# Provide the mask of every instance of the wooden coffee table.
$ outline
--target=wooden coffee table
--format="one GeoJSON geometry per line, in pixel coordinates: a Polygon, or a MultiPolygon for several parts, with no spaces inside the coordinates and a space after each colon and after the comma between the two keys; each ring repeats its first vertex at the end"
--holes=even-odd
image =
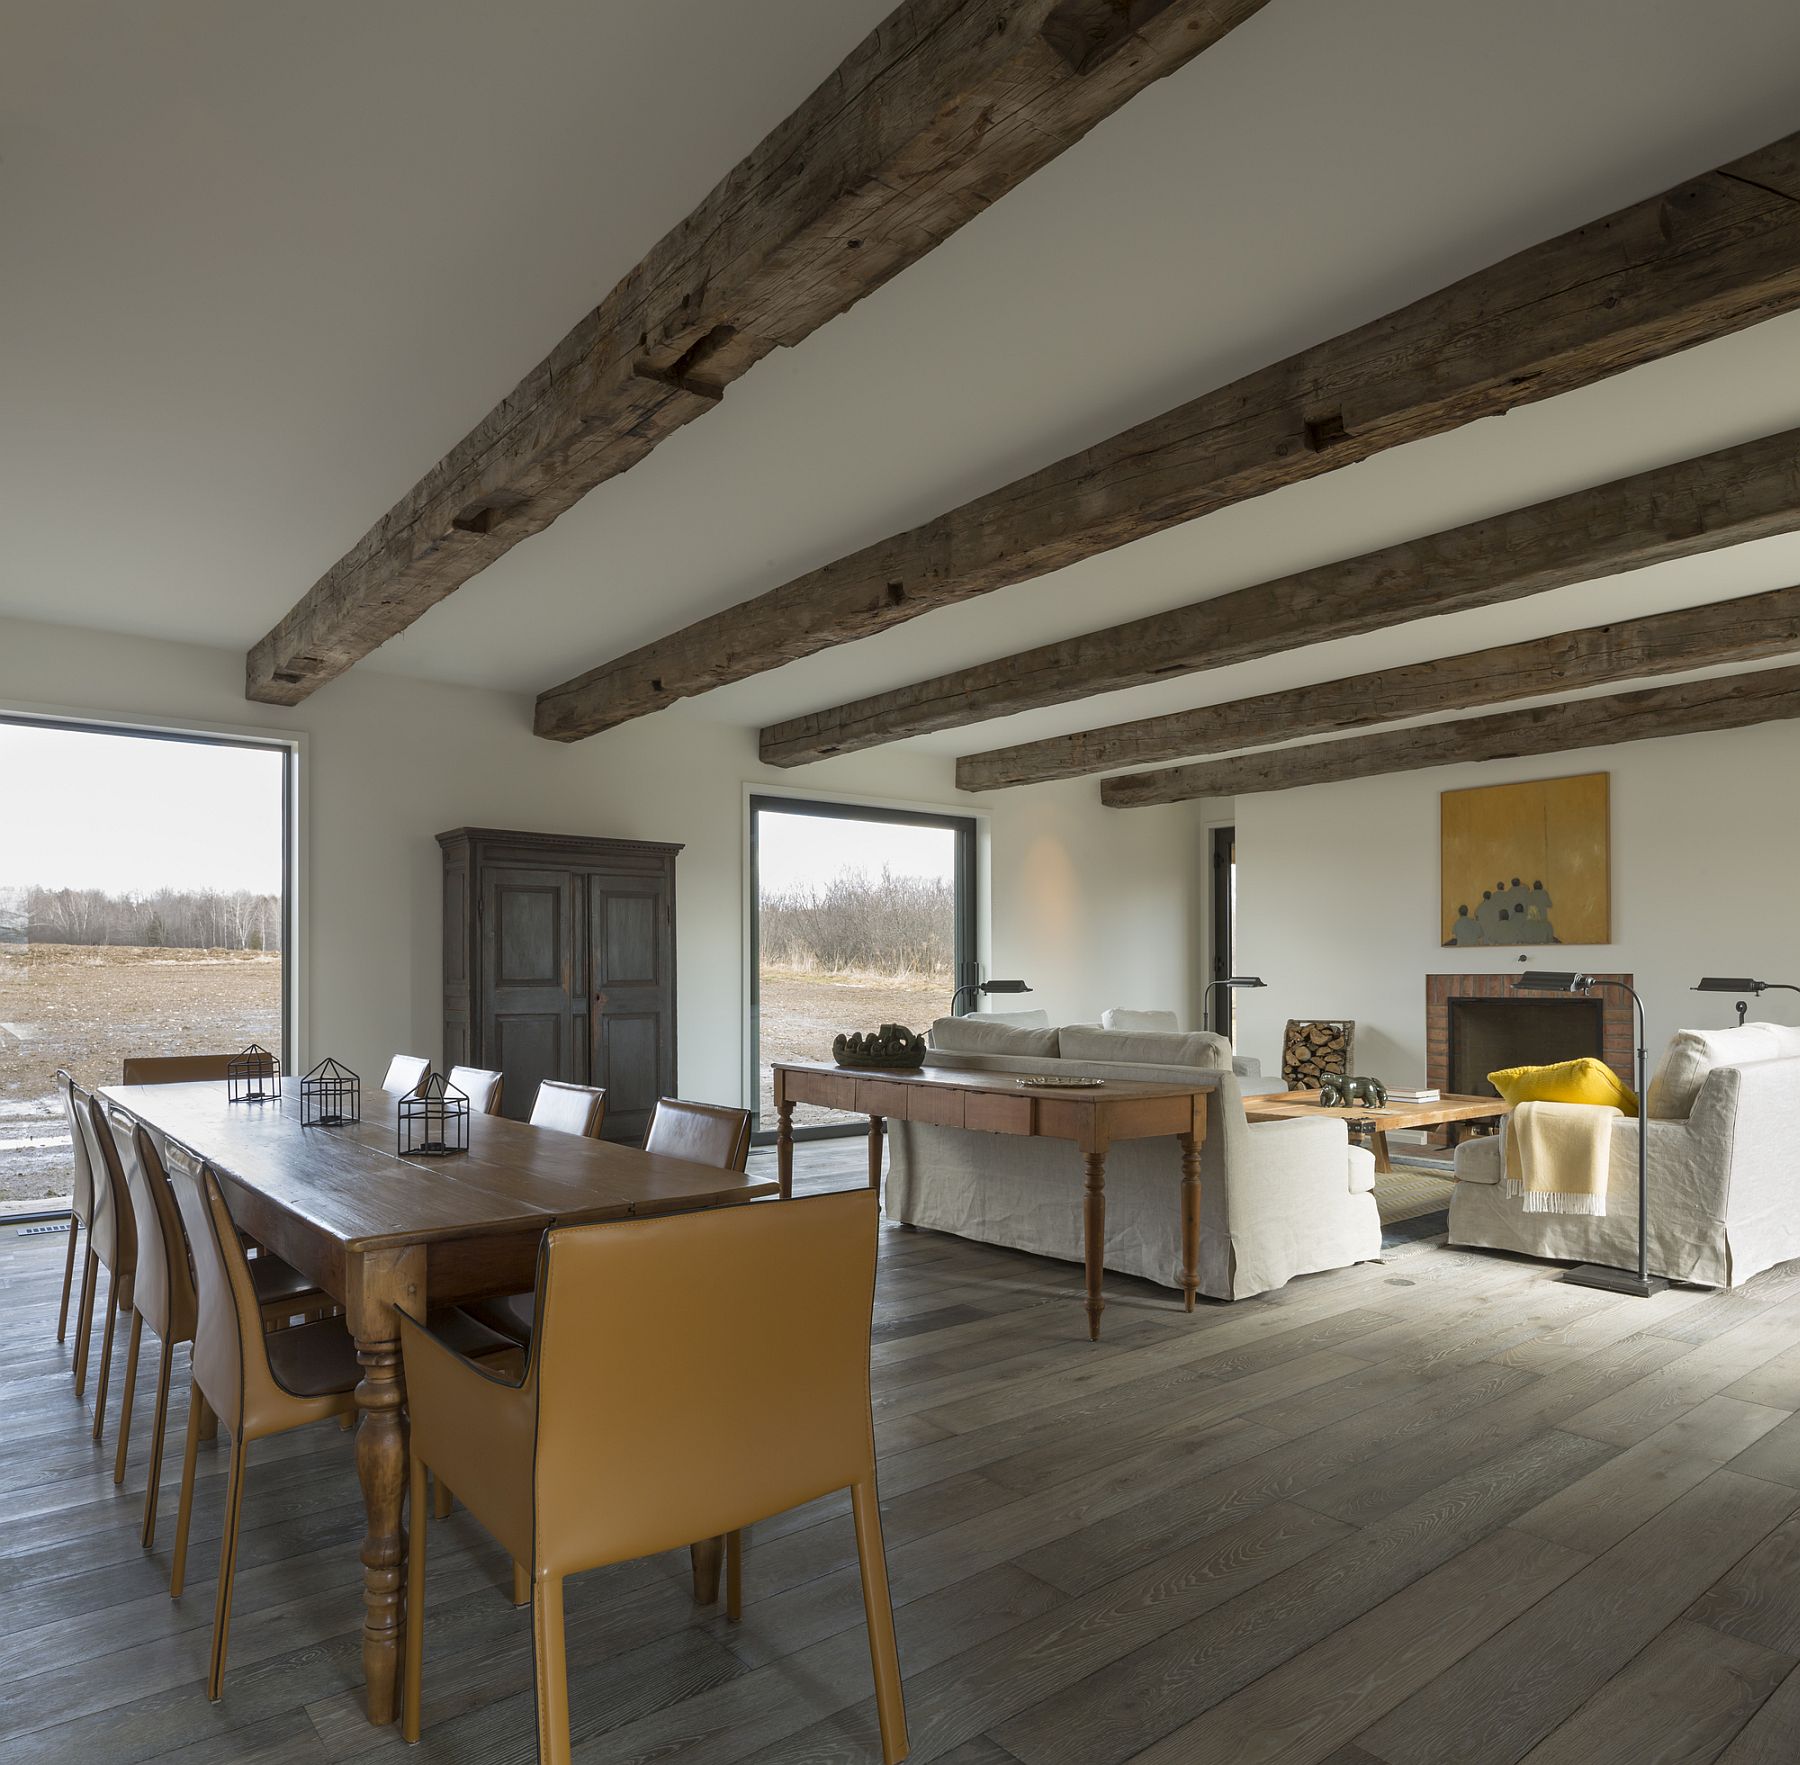
{"type": "Polygon", "coordinates": [[[1370,1133],[1378,1174],[1392,1171],[1386,1134],[1392,1130],[1424,1128],[1502,1117],[1513,1107],[1500,1098],[1446,1094],[1435,1103],[1393,1104],[1377,1109],[1361,1106],[1327,1108],[1319,1102],[1320,1093],[1315,1090],[1245,1097],[1246,1118],[1253,1123],[1316,1116],[1336,1117],[1370,1133]]]}

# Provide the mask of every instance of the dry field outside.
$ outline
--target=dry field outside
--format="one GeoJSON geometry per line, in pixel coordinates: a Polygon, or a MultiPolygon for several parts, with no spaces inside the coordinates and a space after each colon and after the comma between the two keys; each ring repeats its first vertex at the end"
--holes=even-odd
{"type": "Polygon", "coordinates": [[[281,958],[252,951],[36,945],[0,948],[0,1207],[69,1194],[70,1156],[63,1112],[54,1084],[55,1069],[66,1066],[83,1085],[117,1082],[126,1054],[230,1052],[253,1040],[280,1051],[281,958]]]}
{"type": "MultiPolygon", "coordinates": [[[[934,1019],[947,1013],[953,984],[949,972],[893,975],[767,967],[760,970],[760,1126],[768,1128],[775,1124],[770,1066],[773,1061],[829,1060],[835,1035],[872,1030],[885,1022],[898,1022],[922,1034],[934,1019]]],[[[795,1111],[798,1126],[859,1119],[840,1112],[807,1107],[795,1111]]]]}

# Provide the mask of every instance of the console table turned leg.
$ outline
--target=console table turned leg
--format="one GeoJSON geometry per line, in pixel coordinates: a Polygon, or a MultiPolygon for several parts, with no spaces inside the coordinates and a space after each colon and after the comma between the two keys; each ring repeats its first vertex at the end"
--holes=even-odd
{"type": "Polygon", "coordinates": [[[869,1187],[879,1193],[881,1181],[884,1120],[881,1116],[869,1117],[868,1144],[868,1173],[869,1187]]]}
{"type": "Polygon", "coordinates": [[[1105,1154],[1096,1152],[1085,1154],[1084,1208],[1086,1301],[1090,1340],[1097,1340],[1100,1332],[1100,1320],[1105,1304],[1103,1294],[1105,1224],[1105,1199],[1104,1188],[1105,1154]]]}
{"type": "Polygon", "coordinates": [[[1198,1279],[1200,1224],[1200,1143],[1193,1134],[1179,1136],[1182,1170],[1180,1190],[1181,1222],[1181,1279],[1185,1310],[1191,1313],[1195,1308],[1198,1279]]]}
{"type": "Polygon", "coordinates": [[[791,1199],[793,1172],[793,1102],[783,1099],[777,1105],[778,1118],[776,1139],[777,1153],[777,1170],[780,1199],[791,1199]]]}

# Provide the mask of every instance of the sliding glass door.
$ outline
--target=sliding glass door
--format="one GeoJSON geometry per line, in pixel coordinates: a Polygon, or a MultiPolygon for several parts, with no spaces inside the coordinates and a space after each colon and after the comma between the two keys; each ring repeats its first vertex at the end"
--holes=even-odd
{"type": "MultiPolygon", "coordinates": [[[[922,1033],[936,1017],[947,1014],[957,982],[973,978],[975,959],[975,823],[971,819],[775,797],[756,797],[751,802],[752,987],[751,1017],[759,1132],[773,1132],[770,1062],[783,1059],[830,1059],[834,1037],[896,1021],[922,1033]]],[[[854,1131],[860,1119],[812,1109],[801,1131],[854,1131]]]]}
{"type": "Polygon", "coordinates": [[[286,1058],[291,902],[292,751],[286,747],[0,717],[0,1202],[0,1211],[18,1213],[67,1206],[72,1156],[54,1073],[64,1066],[85,1086],[117,1082],[126,1055],[235,1052],[252,1039],[286,1058]]]}

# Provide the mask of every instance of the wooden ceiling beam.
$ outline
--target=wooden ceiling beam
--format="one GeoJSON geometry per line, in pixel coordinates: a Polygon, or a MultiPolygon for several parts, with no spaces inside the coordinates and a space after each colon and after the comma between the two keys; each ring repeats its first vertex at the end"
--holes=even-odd
{"type": "Polygon", "coordinates": [[[760,757],[774,766],[793,766],[894,741],[1249,661],[1308,645],[1501,602],[1800,529],[1800,430],[1794,430],[1094,632],[1042,646],[771,726],[761,732],[760,757]]]}
{"type": "Polygon", "coordinates": [[[247,655],[247,697],[292,705],[352,666],[525,538],[542,530],[596,486],[629,469],[673,432],[715,406],[727,386],[777,347],[794,345],[933,248],[1154,81],[1182,66],[1267,3],[1248,0],[905,0],[789,118],[773,131],[501,402],[338,561],[247,655]]]}
{"type": "Polygon", "coordinates": [[[1103,804],[1125,809],[1212,797],[1233,797],[1466,763],[1533,756],[1670,736],[1729,729],[1800,716],[1800,666],[1790,666],[1415,727],[1337,741],[1298,745],[1221,760],[1105,779],[1100,786],[1103,804]]]}
{"type": "Polygon", "coordinates": [[[1358,675],[963,757],[957,761],[956,782],[962,790],[981,791],[1237,750],[1600,685],[1800,653],[1800,586],[1774,591],[1358,675]]]}
{"type": "Polygon", "coordinates": [[[535,727],[543,736],[570,741],[956,602],[1029,580],[1218,509],[1524,403],[1554,396],[1800,307],[1800,134],[1511,257],[1386,316],[1247,376],[946,513],[576,677],[540,695],[535,727]]]}

